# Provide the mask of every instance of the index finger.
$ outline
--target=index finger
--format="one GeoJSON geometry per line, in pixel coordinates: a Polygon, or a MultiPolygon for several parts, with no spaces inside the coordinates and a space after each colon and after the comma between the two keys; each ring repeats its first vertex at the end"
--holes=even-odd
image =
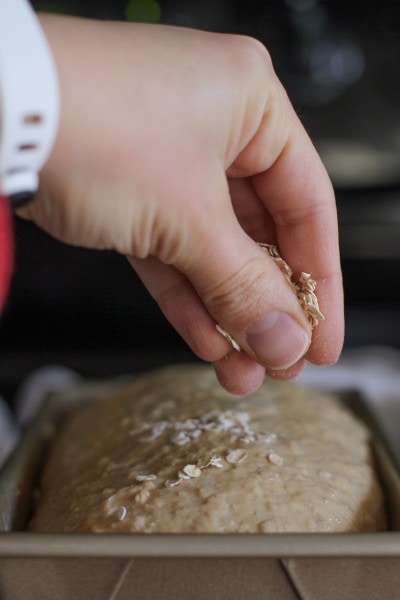
{"type": "Polygon", "coordinates": [[[255,189],[273,219],[279,251],[293,271],[296,280],[302,272],[308,272],[317,283],[316,291],[320,307],[325,319],[314,329],[312,343],[307,354],[308,359],[319,364],[330,364],[336,361],[342,349],[344,333],[343,294],[339,247],[337,214],[334,191],[325,169],[315,149],[301,124],[298,120],[292,128],[291,133],[282,151],[274,163],[268,170],[253,177],[253,182],[255,189]]]}

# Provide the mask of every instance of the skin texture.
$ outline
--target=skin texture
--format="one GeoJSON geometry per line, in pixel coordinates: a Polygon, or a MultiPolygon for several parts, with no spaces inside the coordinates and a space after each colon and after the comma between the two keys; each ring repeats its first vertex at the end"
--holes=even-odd
{"type": "Polygon", "coordinates": [[[93,248],[109,248],[126,256],[168,319],[200,358],[213,363],[221,384],[234,393],[246,393],[258,388],[266,374],[283,379],[298,375],[307,359],[322,365],[337,361],[343,342],[343,303],[335,200],[330,180],[274,71],[268,52],[258,41],[242,36],[216,34],[167,26],[103,22],[41,14],[42,25],[52,48],[59,74],[62,107],[60,128],[54,149],[41,174],[38,198],[19,212],[22,217],[31,219],[52,235],[68,243],[93,248]],[[276,243],[297,277],[304,270],[317,281],[317,295],[325,319],[312,333],[297,300],[275,263],[259,248],[256,242],[276,243]],[[217,322],[242,346],[239,353],[214,329],[217,322]]]}

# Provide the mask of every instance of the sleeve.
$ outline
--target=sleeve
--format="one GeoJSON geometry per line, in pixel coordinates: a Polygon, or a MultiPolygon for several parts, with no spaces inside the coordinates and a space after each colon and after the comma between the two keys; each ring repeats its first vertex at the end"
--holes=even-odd
{"type": "Polygon", "coordinates": [[[0,311],[3,309],[9,289],[13,268],[14,249],[13,236],[12,218],[8,202],[5,197],[0,195],[0,311]]]}

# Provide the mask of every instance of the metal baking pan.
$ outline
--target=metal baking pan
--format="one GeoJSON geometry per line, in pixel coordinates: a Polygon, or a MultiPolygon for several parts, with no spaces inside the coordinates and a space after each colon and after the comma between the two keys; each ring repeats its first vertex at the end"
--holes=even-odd
{"type": "Polygon", "coordinates": [[[358,394],[351,392],[338,394],[374,431],[377,468],[386,494],[389,519],[389,531],[373,533],[329,534],[246,534],[231,535],[215,534],[43,534],[23,531],[31,510],[35,487],[49,444],[66,412],[84,402],[92,401],[108,394],[116,384],[111,382],[87,382],[47,396],[16,451],[0,474],[0,596],[2,600],[85,599],[100,600],[163,599],[235,600],[298,599],[355,599],[367,597],[371,600],[397,597],[400,579],[400,470],[358,394]]]}

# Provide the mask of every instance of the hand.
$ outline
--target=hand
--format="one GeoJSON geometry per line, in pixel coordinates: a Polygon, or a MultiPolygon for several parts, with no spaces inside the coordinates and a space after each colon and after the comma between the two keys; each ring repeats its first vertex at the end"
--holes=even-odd
{"type": "Polygon", "coordinates": [[[42,15],[42,24],[50,42],[59,71],[62,106],[61,126],[52,155],[43,169],[38,198],[19,212],[59,239],[75,245],[113,249],[127,256],[161,309],[199,358],[213,362],[221,384],[234,393],[245,393],[257,388],[266,374],[286,379],[299,373],[306,358],[321,365],[335,362],[343,342],[343,307],[335,201],[329,178],[274,72],[266,49],[257,41],[241,36],[216,34],[166,26],[106,22],[42,15]],[[317,292],[324,319],[313,334],[293,292],[272,260],[255,242],[275,243],[297,277],[301,271],[309,272],[318,283],[317,292]],[[217,322],[240,344],[242,351],[237,353],[215,329],[217,322]]]}

